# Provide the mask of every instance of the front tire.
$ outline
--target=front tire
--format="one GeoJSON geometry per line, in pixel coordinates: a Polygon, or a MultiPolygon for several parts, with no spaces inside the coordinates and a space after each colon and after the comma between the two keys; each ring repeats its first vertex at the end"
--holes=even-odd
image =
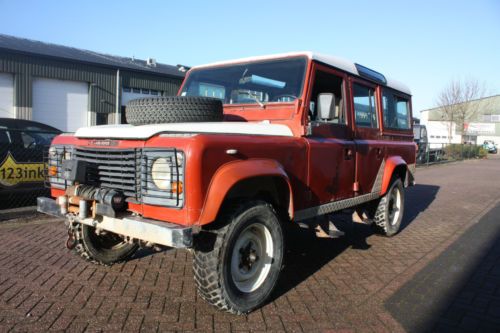
{"type": "Polygon", "coordinates": [[[235,314],[247,313],[260,306],[268,299],[277,282],[283,262],[284,244],[283,230],[277,214],[271,205],[261,201],[256,201],[237,206],[219,221],[226,224],[216,231],[214,246],[209,251],[198,248],[195,251],[193,267],[196,284],[200,295],[211,304],[220,309],[235,314]]]}
{"type": "Polygon", "coordinates": [[[95,228],[82,224],[77,224],[73,229],[76,245],[74,249],[76,253],[86,260],[94,263],[108,266],[118,262],[124,261],[134,254],[139,247],[135,244],[128,243],[114,233],[108,232],[104,232],[98,235],[95,228]]]}
{"type": "Polygon", "coordinates": [[[373,224],[376,230],[386,236],[390,237],[394,235],[399,231],[404,211],[404,188],[401,179],[397,178],[392,181],[392,182],[386,194],[379,201],[374,215],[373,224]]]}

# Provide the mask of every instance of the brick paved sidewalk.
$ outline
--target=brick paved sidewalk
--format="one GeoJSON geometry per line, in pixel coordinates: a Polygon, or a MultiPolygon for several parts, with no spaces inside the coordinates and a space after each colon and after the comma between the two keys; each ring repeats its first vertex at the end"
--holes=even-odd
{"type": "MultiPolygon", "coordinates": [[[[484,259],[476,253],[472,261],[466,248],[455,248],[464,233],[479,241],[486,236],[473,226],[482,226],[481,217],[493,208],[500,195],[500,159],[470,161],[418,170],[417,186],[407,191],[405,219],[401,233],[391,239],[374,235],[369,227],[356,223],[345,223],[346,215],[337,216],[343,223],[348,236],[338,240],[313,239],[306,236],[289,250],[286,257],[287,263],[277,291],[269,304],[247,316],[236,316],[218,312],[197,296],[192,277],[191,254],[183,250],[171,250],[158,253],[143,251],[130,261],[108,268],[85,263],[64,248],[65,228],[61,222],[0,224],[0,331],[140,331],[146,332],[185,331],[249,331],[332,332],[336,331],[383,332],[415,331],[420,327],[440,329],[480,329],[473,322],[474,317],[462,305],[459,315],[453,315],[457,305],[487,303],[481,314],[495,323],[498,310],[498,269],[494,265],[499,258],[498,244],[492,241],[495,247],[483,253],[489,253],[484,259]],[[427,285],[420,280],[437,281],[437,268],[451,271],[459,264],[466,265],[476,273],[453,289],[437,288],[423,294],[412,286],[427,285]],[[429,303],[441,305],[442,313],[434,309],[429,303]],[[485,292],[493,295],[484,302],[485,292]],[[407,304],[414,305],[413,311],[408,311],[407,304]],[[450,249],[456,252],[457,256],[447,254],[450,249]],[[454,294],[442,294],[454,289],[454,294]]],[[[489,223],[490,232],[499,231],[500,226],[489,223]]]]}

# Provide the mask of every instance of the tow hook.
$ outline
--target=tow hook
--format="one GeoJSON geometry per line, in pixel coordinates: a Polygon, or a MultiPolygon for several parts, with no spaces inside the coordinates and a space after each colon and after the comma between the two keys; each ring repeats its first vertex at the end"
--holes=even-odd
{"type": "Polygon", "coordinates": [[[70,229],[68,229],[68,238],[66,242],[66,245],[67,249],[71,250],[75,248],[77,242],[76,242],[73,231],[70,229]]]}

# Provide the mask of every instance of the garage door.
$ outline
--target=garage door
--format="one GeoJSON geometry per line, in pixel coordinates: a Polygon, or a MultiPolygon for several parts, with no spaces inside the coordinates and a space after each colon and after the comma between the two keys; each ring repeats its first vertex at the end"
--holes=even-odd
{"type": "Polygon", "coordinates": [[[33,84],[33,120],[41,122],[67,132],[74,132],[81,127],[87,126],[88,120],[88,83],[72,81],[47,79],[34,79],[33,84]]]}
{"type": "Polygon", "coordinates": [[[4,73],[0,73],[0,118],[14,118],[15,116],[13,100],[14,100],[13,77],[13,75],[4,73]]]}

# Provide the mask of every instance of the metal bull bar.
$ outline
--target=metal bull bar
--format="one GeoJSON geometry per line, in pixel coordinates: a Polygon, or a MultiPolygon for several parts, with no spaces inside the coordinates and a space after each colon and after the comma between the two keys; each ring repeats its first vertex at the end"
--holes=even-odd
{"type": "Polygon", "coordinates": [[[40,196],[37,200],[37,210],[43,213],[59,217],[67,217],[72,222],[80,223],[111,232],[130,238],[161,245],[178,248],[183,248],[192,247],[193,241],[193,232],[192,228],[171,223],[143,218],[126,213],[119,217],[102,216],[88,217],[83,218],[76,214],[69,212],[61,212],[61,206],[53,199],[40,196]]]}

